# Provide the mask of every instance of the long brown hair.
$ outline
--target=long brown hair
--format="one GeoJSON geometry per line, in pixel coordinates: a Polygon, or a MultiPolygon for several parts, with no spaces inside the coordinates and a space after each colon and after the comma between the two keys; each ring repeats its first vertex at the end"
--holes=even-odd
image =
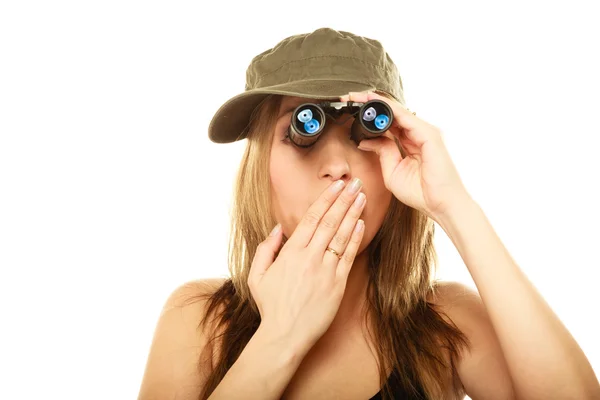
{"type": "MultiPolygon", "coordinates": [[[[418,397],[418,386],[422,387],[428,399],[443,399],[446,383],[451,380],[456,398],[463,398],[463,389],[457,375],[456,364],[461,352],[468,347],[467,337],[428,299],[435,293],[436,283],[434,276],[437,265],[437,256],[434,246],[434,222],[418,210],[405,205],[392,196],[392,201],[382,225],[367,249],[369,256],[369,279],[367,291],[367,318],[374,322],[368,332],[376,346],[382,399],[393,398],[386,371],[391,371],[407,393],[418,397]]],[[[197,327],[204,330],[211,315],[212,319],[209,343],[204,351],[215,357],[212,352],[214,341],[220,339],[220,350],[199,399],[206,400],[218,385],[256,331],[260,323],[260,315],[247,284],[250,267],[258,244],[265,239],[276,222],[271,214],[269,159],[273,133],[282,98],[278,95],[270,95],[263,100],[252,116],[247,133],[247,144],[237,176],[231,214],[229,253],[229,266],[230,278],[217,290],[204,296],[207,301],[206,313],[197,327]]]]}

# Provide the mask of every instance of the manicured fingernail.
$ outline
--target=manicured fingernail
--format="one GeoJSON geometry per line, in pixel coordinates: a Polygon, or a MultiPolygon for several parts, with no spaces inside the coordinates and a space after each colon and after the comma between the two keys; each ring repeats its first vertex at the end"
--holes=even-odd
{"type": "Polygon", "coordinates": [[[357,233],[361,232],[363,230],[364,226],[364,221],[360,219],[359,219],[355,227],[354,232],[357,233]]]}
{"type": "Polygon", "coordinates": [[[281,225],[282,224],[278,223],[271,232],[269,236],[274,236],[279,232],[281,228],[281,225]]]}
{"type": "Polygon", "coordinates": [[[364,203],[366,195],[363,193],[359,193],[356,199],[355,200],[354,205],[356,208],[360,208],[364,203]]]}
{"type": "Polygon", "coordinates": [[[342,190],[342,189],[344,186],[344,181],[342,180],[338,180],[331,186],[331,190],[333,193],[337,193],[342,190]]]}
{"type": "Polygon", "coordinates": [[[354,178],[348,189],[349,194],[353,194],[357,193],[362,186],[362,181],[358,178],[354,178]]]}

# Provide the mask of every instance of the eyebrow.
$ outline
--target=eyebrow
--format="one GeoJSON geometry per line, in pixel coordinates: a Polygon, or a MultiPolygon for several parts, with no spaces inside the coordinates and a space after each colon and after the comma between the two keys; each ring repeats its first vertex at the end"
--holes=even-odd
{"type": "Polygon", "coordinates": [[[285,115],[293,111],[299,106],[304,103],[298,103],[300,104],[293,105],[286,107],[286,109],[282,111],[280,115],[279,114],[278,119],[282,118],[285,115]]]}
{"type": "Polygon", "coordinates": [[[284,116],[286,114],[293,111],[299,105],[293,105],[295,106],[290,106],[286,108],[286,109],[282,111],[278,118],[280,118],[284,116]]]}

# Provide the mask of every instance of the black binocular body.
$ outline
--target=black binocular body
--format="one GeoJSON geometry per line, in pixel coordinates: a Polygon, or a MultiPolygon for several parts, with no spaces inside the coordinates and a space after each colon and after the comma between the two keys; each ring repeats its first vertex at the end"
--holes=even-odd
{"type": "Polygon", "coordinates": [[[355,117],[351,130],[351,139],[358,145],[362,140],[379,137],[388,130],[393,121],[393,114],[389,105],[382,100],[372,100],[365,103],[345,102],[304,103],[295,109],[291,117],[291,123],[288,129],[288,135],[291,142],[299,147],[310,147],[318,140],[325,127],[327,115],[334,119],[345,113],[349,113],[355,117]]]}

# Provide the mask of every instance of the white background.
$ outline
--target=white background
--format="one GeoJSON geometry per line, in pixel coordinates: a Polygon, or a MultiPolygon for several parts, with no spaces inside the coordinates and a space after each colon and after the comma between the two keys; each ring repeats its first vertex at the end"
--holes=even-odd
{"type": "MultiPolygon", "coordinates": [[[[207,139],[207,123],[222,102],[244,90],[245,71],[252,57],[288,36],[325,26],[380,40],[401,72],[408,107],[443,130],[448,147],[468,189],[483,208],[508,249],[583,348],[598,375],[600,368],[600,329],[597,324],[598,289],[599,159],[598,155],[600,71],[598,56],[600,30],[594,2],[399,2],[279,2],[121,1],[52,2],[4,1],[0,11],[0,399],[127,399],[136,398],[157,318],[168,293],[187,280],[226,275],[228,211],[233,180],[245,142],[218,146],[207,139]]],[[[442,278],[473,284],[464,263],[442,229],[436,231],[442,278]]]]}

